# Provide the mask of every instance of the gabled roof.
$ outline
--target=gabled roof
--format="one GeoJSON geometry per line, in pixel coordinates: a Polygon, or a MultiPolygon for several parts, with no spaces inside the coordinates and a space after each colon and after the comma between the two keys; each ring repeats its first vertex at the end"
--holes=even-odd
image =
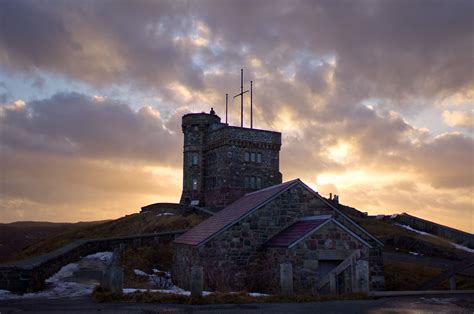
{"type": "Polygon", "coordinates": [[[367,247],[372,248],[372,246],[349,229],[336,220],[330,215],[319,215],[321,216],[306,217],[293,223],[293,224],[286,228],[266,242],[264,246],[271,247],[284,247],[291,248],[324,226],[331,222],[355,238],[367,247]]]}
{"type": "Polygon", "coordinates": [[[292,186],[302,181],[298,179],[297,179],[266,188],[247,194],[206,220],[201,223],[173,241],[177,243],[192,245],[197,245],[201,244],[219,232],[223,230],[248,214],[253,210],[261,206],[292,186]]]}
{"type": "MultiPolygon", "coordinates": [[[[339,210],[324,198],[305,184],[299,179],[292,180],[247,194],[206,220],[174,240],[175,243],[191,245],[195,246],[203,244],[221,232],[228,228],[270,201],[286,190],[298,184],[300,184],[328,206],[351,223],[355,227],[379,244],[383,246],[383,243],[339,210]]],[[[333,221],[337,222],[334,218],[333,221]]]]}
{"type": "Polygon", "coordinates": [[[331,219],[331,216],[323,216],[309,217],[295,222],[291,225],[276,235],[266,242],[265,246],[276,247],[287,247],[314,230],[322,225],[331,219]]]}
{"type": "Polygon", "coordinates": [[[303,186],[305,187],[310,191],[324,203],[348,221],[355,227],[361,231],[381,246],[384,246],[383,242],[382,242],[370,233],[364,228],[349,217],[340,210],[330,202],[306,185],[304,182],[300,181],[303,186]]]}

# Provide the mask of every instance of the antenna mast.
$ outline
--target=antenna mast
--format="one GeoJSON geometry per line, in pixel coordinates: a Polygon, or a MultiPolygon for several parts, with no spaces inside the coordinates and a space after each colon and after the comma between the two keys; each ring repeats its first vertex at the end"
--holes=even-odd
{"type": "Polygon", "coordinates": [[[241,98],[241,126],[243,129],[243,95],[249,91],[243,91],[243,69],[241,69],[241,92],[233,97],[234,98],[240,96],[241,98]]]}
{"type": "Polygon", "coordinates": [[[253,81],[250,81],[250,128],[253,129],[253,81]]]}
{"type": "Polygon", "coordinates": [[[243,69],[241,69],[241,129],[243,126],[243,69]]]}
{"type": "Polygon", "coordinates": [[[228,95],[226,92],[226,104],[225,117],[226,117],[225,119],[227,125],[228,122],[228,95]]]}

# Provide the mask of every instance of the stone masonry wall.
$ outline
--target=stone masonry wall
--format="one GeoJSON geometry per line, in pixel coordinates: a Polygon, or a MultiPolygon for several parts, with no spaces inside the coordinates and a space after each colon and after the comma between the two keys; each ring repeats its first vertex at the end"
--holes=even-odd
{"type": "MultiPolygon", "coordinates": [[[[349,256],[353,250],[357,249],[361,250],[361,259],[369,260],[369,248],[365,246],[359,241],[332,223],[330,223],[311,235],[294,247],[290,249],[286,248],[268,248],[268,255],[272,261],[275,276],[279,275],[279,264],[286,262],[292,262],[294,273],[294,283],[295,291],[302,293],[317,293],[315,288],[320,278],[319,273],[320,273],[319,264],[321,260],[337,260],[341,262],[349,256]]],[[[341,292],[350,292],[347,288],[351,286],[349,281],[345,286],[346,290],[341,292]]]]}
{"type": "MultiPolygon", "coordinates": [[[[326,204],[305,188],[300,185],[296,185],[281,194],[276,198],[200,247],[194,248],[183,245],[175,245],[175,256],[185,255],[189,257],[188,267],[193,264],[198,264],[204,267],[204,273],[219,272],[223,274],[233,274],[235,279],[229,278],[230,288],[239,288],[243,278],[252,276],[257,273],[264,271],[266,263],[263,244],[272,237],[291,224],[302,217],[329,214],[333,214],[337,220],[338,216],[326,204]]],[[[189,286],[185,277],[177,278],[177,285],[189,286]]],[[[183,264],[181,269],[176,265],[176,271],[183,272],[188,271],[183,264]]],[[[212,288],[213,282],[205,281],[208,287],[212,288]]],[[[361,237],[367,240],[367,236],[359,231],[361,237]]],[[[338,218],[342,220],[343,216],[338,218]]]]}

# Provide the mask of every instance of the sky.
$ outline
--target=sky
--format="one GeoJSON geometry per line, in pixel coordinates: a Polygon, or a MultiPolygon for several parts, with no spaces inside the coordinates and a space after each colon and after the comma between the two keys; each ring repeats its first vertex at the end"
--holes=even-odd
{"type": "MultiPolygon", "coordinates": [[[[29,0],[2,0],[0,9],[0,223],[24,220],[57,221],[81,221],[109,219],[137,212],[141,206],[156,202],[179,202],[182,182],[182,148],[181,117],[184,113],[207,111],[212,107],[223,118],[225,114],[225,94],[236,95],[240,88],[240,69],[244,68],[245,84],[254,81],[254,127],[283,132],[280,166],[284,181],[299,178],[323,195],[339,194],[340,202],[372,214],[407,213],[474,233],[474,34],[474,1],[395,1],[268,1],[220,1],[29,0]]],[[[239,101],[230,101],[229,116],[230,125],[240,125],[239,101]]],[[[247,96],[244,124],[249,125],[249,100],[247,96]]]]}

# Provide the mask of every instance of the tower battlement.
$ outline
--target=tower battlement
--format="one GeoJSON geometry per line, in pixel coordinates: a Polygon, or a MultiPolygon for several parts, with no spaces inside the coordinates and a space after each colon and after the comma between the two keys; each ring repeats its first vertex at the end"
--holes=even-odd
{"type": "Polygon", "coordinates": [[[246,193],[274,185],[282,182],[282,176],[279,170],[279,153],[281,145],[281,133],[272,131],[231,126],[222,122],[212,109],[210,113],[199,113],[187,114],[182,117],[182,128],[184,136],[183,157],[183,189],[180,203],[187,205],[192,204],[208,207],[222,208],[236,200],[246,193]]]}

